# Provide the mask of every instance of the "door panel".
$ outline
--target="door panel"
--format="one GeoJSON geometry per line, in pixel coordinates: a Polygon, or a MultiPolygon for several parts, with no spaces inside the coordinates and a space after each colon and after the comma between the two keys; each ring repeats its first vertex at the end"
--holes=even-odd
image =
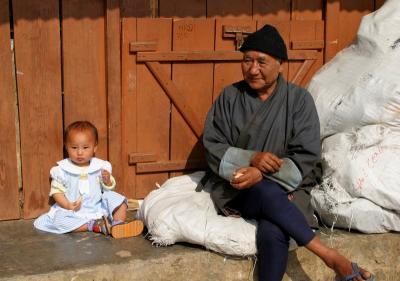
{"type": "MultiPolygon", "coordinates": [[[[240,65],[242,54],[236,51],[243,36],[268,23],[264,20],[255,21],[250,19],[163,19],[137,19],[137,32],[136,41],[131,42],[130,55],[131,67],[136,67],[136,83],[132,83],[132,92],[136,97],[122,107],[127,111],[135,111],[136,114],[130,113],[135,121],[131,128],[135,133],[136,145],[125,150],[129,155],[129,165],[130,179],[135,179],[135,194],[138,199],[145,196],[157,185],[162,183],[169,177],[205,168],[204,153],[200,139],[204,121],[212,102],[225,86],[242,79],[240,65]]],[[[284,64],[284,76],[303,86],[322,63],[323,35],[323,21],[270,21],[281,33],[289,49],[289,61],[284,64]]],[[[129,131],[129,124],[125,124],[125,131],[129,131]]],[[[124,71],[134,76],[134,71],[124,71]]],[[[127,81],[128,77],[123,77],[122,81],[127,81]]]]}

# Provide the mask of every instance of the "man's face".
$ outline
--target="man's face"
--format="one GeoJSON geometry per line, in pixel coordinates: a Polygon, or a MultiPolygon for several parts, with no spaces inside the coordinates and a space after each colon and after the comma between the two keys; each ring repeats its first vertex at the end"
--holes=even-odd
{"type": "Polygon", "coordinates": [[[244,54],[242,64],[242,71],[244,79],[248,84],[251,88],[258,92],[259,94],[270,93],[275,89],[277,79],[279,74],[282,70],[281,63],[275,58],[265,53],[257,51],[245,51],[244,54]]]}

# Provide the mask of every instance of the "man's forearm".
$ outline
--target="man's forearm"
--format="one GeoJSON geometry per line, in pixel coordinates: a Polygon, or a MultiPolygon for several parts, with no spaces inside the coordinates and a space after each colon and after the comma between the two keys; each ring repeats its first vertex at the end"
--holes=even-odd
{"type": "Polygon", "coordinates": [[[230,147],[225,153],[220,163],[219,170],[219,175],[223,178],[229,181],[231,180],[234,172],[240,168],[250,166],[250,160],[255,151],[250,150],[246,150],[234,147],[230,147]]]}

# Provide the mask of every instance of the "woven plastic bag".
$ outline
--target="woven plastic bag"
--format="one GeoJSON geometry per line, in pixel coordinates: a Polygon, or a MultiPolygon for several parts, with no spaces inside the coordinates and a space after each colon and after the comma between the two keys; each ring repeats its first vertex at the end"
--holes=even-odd
{"type": "Polygon", "coordinates": [[[208,191],[195,192],[198,183],[204,175],[204,172],[197,172],[192,174],[172,178],[168,180],[159,188],[153,191],[144,199],[138,212],[138,218],[144,221],[149,233],[150,239],[154,244],[162,246],[172,245],[177,242],[187,242],[195,244],[202,245],[208,249],[217,252],[229,255],[242,256],[250,256],[256,254],[256,245],[255,241],[256,233],[256,221],[247,221],[242,218],[219,216],[208,191]]]}
{"type": "Polygon", "coordinates": [[[321,125],[321,137],[324,138],[333,134],[356,129],[366,125],[383,124],[400,128],[400,117],[399,113],[400,99],[400,0],[387,0],[379,10],[363,17],[354,43],[337,54],[331,61],[324,65],[312,79],[308,88],[316,103],[321,125]]]}
{"type": "Polygon", "coordinates": [[[330,136],[324,140],[322,154],[324,170],[323,183],[312,191],[312,205],[326,224],[344,228],[356,229],[366,233],[381,233],[391,231],[400,231],[400,182],[400,132],[394,131],[389,126],[379,125],[363,126],[357,131],[340,133],[330,136]]]}
{"type": "Polygon", "coordinates": [[[347,228],[351,228],[368,233],[378,233],[390,231],[400,231],[400,149],[400,7],[400,0],[388,0],[379,10],[363,17],[355,42],[340,52],[313,77],[308,88],[316,103],[321,125],[323,172],[323,183],[313,191],[312,204],[326,224],[347,228]]]}

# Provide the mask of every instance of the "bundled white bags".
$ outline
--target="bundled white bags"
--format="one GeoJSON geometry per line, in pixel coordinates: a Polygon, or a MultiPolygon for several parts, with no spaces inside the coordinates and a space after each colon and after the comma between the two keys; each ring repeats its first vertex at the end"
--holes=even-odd
{"type": "Polygon", "coordinates": [[[391,230],[400,231],[400,1],[388,0],[381,9],[363,18],[355,43],[342,51],[330,62],[323,67],[313,78],[308,88],[315,100],[321,123],[322,152],[324,172],[322,185],[313,192],[313,205],[325,222],[341,227],[357,229],[364,232],[373,233],[385,232],[391,230]]]}
{"type": "Polygon", "coordinates": [[[393,230],[400,232],[400,133],[394,132],[388,127],[381,125],[372,125],[363,127],[356,131],[339,133],[329,137],[323,141],[323,149],[324,173],[323,184],[313,191],[313,197],[312,202],[314,207],[326,223],[340,227],[356,229],[368,233],[379,233],[393,230]]]}
{"type": "Polygon", "coordinates": [[[377,124],[386,124],[400,129],[400,66],[400,1],[394,0],[388,0],[379,10],[366,16],[362,20],[355,43],[340,52],[313,77],[308,89],[313,95],[319,114],[321,125],[321,135],[323,139],[330,135],[359,128],[366,125],[377,124]]]}
{"type": "Polygon", "coordinates": [[[198,183],[204,174],[204,172],[197,172],[190,175],[186,175],[173,178],[166,181],[160,188],[153,191],[145,198],[138,212],[138,217],[145,222],[149,232],[150,238],[155,244],[164,246],[173,244],[176,242],[187,242],[204,246],[208,249],[225,254],[231,255],[244,256],[254,255],[256,251],[255,234],[256,236],[256,223],[251,221],[247,221],[242,218],[225,217],[217,214],[216,210],[208,192],[204,191],[196,192],[195,189],[198,183]]]}

